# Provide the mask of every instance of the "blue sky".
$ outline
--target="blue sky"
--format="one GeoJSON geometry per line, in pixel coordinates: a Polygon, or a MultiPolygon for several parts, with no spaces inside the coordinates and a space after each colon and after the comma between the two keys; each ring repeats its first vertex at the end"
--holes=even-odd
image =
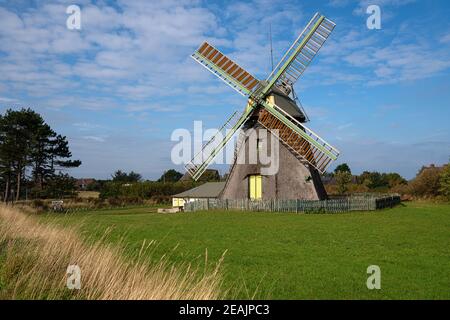
{"type": "Polygon", "coordinates": [[[315,1],[206,1],[4,1],[0,1],[0,109],[30,107],[41,113],[52,127],[69,138],[74,157],[82,160],[84,165],[70,172],[77,177],[107,178],[115,169],[134,170],[151,179],[159,177],[164,169],[176,167],[170,161],[170,152],[174,142],[170,141],[172,130],[179,128],[193,129],[193,120],[204,120],[205,129],[219,127],[231,112],[244,108],[244,99],[188,57],[202,41],[208,40],[260,79],[264,79],[270,70],[268,31],[271,23],[275,63],[281,57],[315,12],[319,11],[338,25],[314,61],[296,85],[296,91],[311,120],[308,125],[342,152],[337,164],[346,161],[356,174],[366,170],[397,172],[411,179],[423,164],[448,162],[450,154],[450,5],[449,1],[379,0],[361,1],[339,0],[315,1]],[[378,4],[381,9],[381,30],[367,30],[365,9],[371,4],[378,4]],[[65,9],[72,4],[81,6],[81,30],[67,30],[65,9]]]}

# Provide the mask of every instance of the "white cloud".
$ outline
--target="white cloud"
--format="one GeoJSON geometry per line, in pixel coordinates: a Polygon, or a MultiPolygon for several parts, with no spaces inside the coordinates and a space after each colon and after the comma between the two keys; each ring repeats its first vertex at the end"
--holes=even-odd
{"type": "Polygon", "coordinates": [[[352,124],[354,123],[348,123],[344,124],[337,126],[337,130],[341,131],[342,130],[346,129],[354,125],[352,124]]]}
{"type": "Polygon", "coordinates": [[[77,128],[81,131],[89,131],[95,129],[102,128],[102,126],[100,125],[88,122],[75,122],[77,123],[73,123],[73,126],[77,128]]]}
{"type": "Polygon", "coordinates": [[[350,4],[351,2],[351,0],[330,0],[328,4],[329,6],[337,8],[344,7],[350,4]]]}
{"type": "Polygon", "coordinates": [[[3,97],[0,96],[0,102],[4,102],[8,103],[13,102],[17,102],[18,100],[13,98],[3,97]]]}
{"type": "Polygon", "coordinates": [[[87,140],[91,140],[96,142],[100,142],[102,143],[106,141],[104,137],[96,136],[83,136],[82,138],[87,140]]]}
{"type": "Polygon", "coordinates": [[[381,7],[382,15],[383,19],[385,19],[389,17],[390,18],[392,14],[388,9],[388,8],[392,7],[396,8],[413,3],[417,0],[360,0],[358,6],[354,9],[353,13],[356,15],[365,15],[367,7],[371,5],[377,5],[381,7]]]}
{"type": "Polygon", "coordinates": [[[121,10],[102,4],[94,5],[85,1],[81,6],[82,31],[68,30],[65,25],[65,4],[50,4],[40,5],[36,8],[24,9],[20,15],[4,8],[0,8],[0,40],[2,44],[0,50],[5,56],[0,62],[0,70],[2,78],[10,89],[41,97],[46,95],[54,102],[62,99],[55,97],[60,93],[62,88],[71,89],[83,82],[83,93],[107,92],[113,97],[128,98],[131,88],[140,86],[141,95],[132,97],[146,99],[158,91],[149,89],[146,94],[142,86],[152,81],[159,90],[166,87],[174,93],[179,85],[189,81],[193,75],[200,81],[205,79],[194,75],[203,70],[193,71],[191,66],[186,67],[186,58],[203,39],[210,31],[217,28],[217,18],[208,10],[200,7],[194,2],[152,3],[147,2],[119,3],[121,10]]]}
{"type": "Polygon", "coordinates": [[[396,34],[391,30],[392,35],[364,30],[358,30],[351,28],[347,31],[341,31],[332,35],[330,41],[326,43],[319,54],[320,63],[314,62],[308,69],[305,76],[313,80],[306,85],[327,85],[345,82],[365,86],[382,85],[403,82],[409,82],[442,74],[450,67],[450,46],[445,43],[440,46],[435,46],[439,38],[424,38],[421,34],[405,30],[396,34]]]}

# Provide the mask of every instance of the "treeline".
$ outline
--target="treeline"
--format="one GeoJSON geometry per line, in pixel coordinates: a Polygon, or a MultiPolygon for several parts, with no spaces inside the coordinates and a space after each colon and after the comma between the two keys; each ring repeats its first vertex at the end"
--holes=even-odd
{"type": "Polygon", "coordinates": [[[200,183],[189,181],[183,181],[170,183],[153,181],[144,181],[127,185],[122,185],[117,183],[109,182],[105,184],[100,194],[100,198],[107,199],[111,202],[120,202],[139,203],[145,200],[150,200],[155,203],[163,203],[170,202],[171,196],[199,185],[200,183]]]}
{"type": "MultiPolygon", "coordinates": [[[[340,164],[334,171],[323,176],[325,187],[329,195],[346,195],[356,193],[399,193],[405,198],[429,198],[450,199],[450,165],[445,165],[440,167],[432,166],[421,168],[414,179],[408,181],[397,173],[385,173],[365,171],[358,175],[353,175],[348,164],[340,164]]],[[[224,181],[227,176],[221,177],[216,170],[209,170],[196,182],[191,179],[180,179],[184,174],[172,169],[167,171],[156,181],[143,181],[141,175],[132,171],[128,173],[121,170],[116,171],[109,180],[102,180],[96,181],[87,187],[87,190],[100,191],[100,198],[113,203],[141,203],[147,200],[156,203],[162,203],[169,202],[172,196],[208,181],[224,181]]]]}
{"type": "Polygon", "coordinates": [[[328,193],[338,195],[354,193],[374,192],[385,193],[399,193],[405,198],[425,198],[429,199],[433,198],[446,200],[450,200],[450,164],[439,166],[432,165],[428,166],[423,166],[418,172],[415,178],[409,182],[397,173],[382,173],[365,171],[359,175],[352,175],[351,171],[348,165],[344,163],[336,167],[333,173],[329,173],[324,176],[325,187],[328,193]]]}
{"type": "Polygon", "coordinates": [[[208,174],[197,182],[190,179],[180,181],[183,174],[173,169],[164,172],[162,176],[155,181],[143,180],[141,175],[133,171],[128,173],[118,169],[112,176],[110,180],[98,180],[87,186],[86,190],[91,191],[97,191],[100,193],[99,197],[113,203],[118,202],[138,203],[147,200],[157,203],[162,203],[169,202],[172,195],[185,191],[201,184],[207,181],[216,181],[217,177],[210,174],[208,174]]]}
{"type": "Polygon", "coordinates": [[[69,159],[72,155],[69,149],[67,138],[55,132],[44,120],[39,114],[30,109],[13,110],[9,109],[0,116],[0,177],[1,197],[4,202],[28,198],[57,197],[73,194],[75,187],[75,179],[62,172],[63,169],[80,166],[81,161],[69,159]]]}

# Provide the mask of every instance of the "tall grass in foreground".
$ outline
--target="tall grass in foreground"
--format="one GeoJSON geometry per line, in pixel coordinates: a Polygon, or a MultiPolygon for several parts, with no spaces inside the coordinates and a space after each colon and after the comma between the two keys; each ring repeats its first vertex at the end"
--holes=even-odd
{"type": "MultiPolygon", "coordinates": [[[[108,246],[100,241],[90,245],[80,239],[75,228],[65,228],[50,224],[40,224],[35,217],[10,207],[0,206],[0,298],[5,299],[217,299],[221,296],[219,292],[221,281],[219,272],[220,260],[212,270],[200,272],[186,265],[176,268],[163,259],[150,264],[141,261],[142,254],[130,261],[125,259],[123,249],[119,246],[108,246]],[[81,270],[81,290],[69,290],[66,285],[67,277],[66,272],[68,265],[78,265],[81,270]]],[[[144,242],[142,251],[149,247],[144,242]]]]}

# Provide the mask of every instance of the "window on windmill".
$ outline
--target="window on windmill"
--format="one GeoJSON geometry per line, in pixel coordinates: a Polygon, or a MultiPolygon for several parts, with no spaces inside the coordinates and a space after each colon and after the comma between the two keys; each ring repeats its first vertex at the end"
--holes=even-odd
{"type": "Polygon", "coordinates": [[[305,181],[308,182],[309,182],[313,179],[312,178],[311,176],[307,176],[306,178],[305,176],[305,181]]]}
{"type": "Polygon", "coordinates": [[[259,150],[260,150],[261,145],[262,141],[262,139],[257,139],[256,144],[256,149],[259,150]]]}
{"type": "Polygon", "coordinates": [[[257,200],[262,198],[262,176],[260,175],[250,175],[248,179],[249,179],[249,198],[253,200],[257,200]]]}

